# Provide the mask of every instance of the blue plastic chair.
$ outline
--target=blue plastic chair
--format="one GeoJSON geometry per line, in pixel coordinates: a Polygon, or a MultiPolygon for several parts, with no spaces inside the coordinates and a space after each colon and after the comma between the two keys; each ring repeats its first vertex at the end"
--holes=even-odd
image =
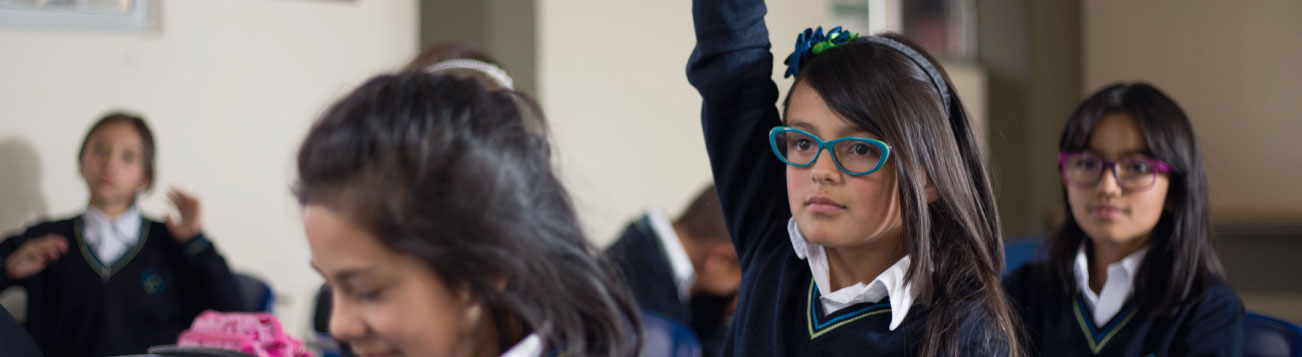
{"type": "Polygon", "coordinates": [[[1024,264],[1045,258],[1039,254],[1040,247],[1044,240],[1043,235],[1031,235],[1027,236],[1014,237],[1005,239],[1005,270],[1003,274],[1005,276],[1024,264]]]}
{"type": "Polygon", "coordinates": [[[703,355],[701,344],[693,332],[682,324],[666,317],[652,312],[643,311],[641,315],[643,330],[643,339],[642,355],[648,357],[699,357],[703,355]]]}
{"type": "Polygon", "coordinates": [[[4,355],[25,356],[40,356],[41,354],[38,346],[32,339],[23,326],[13,319],[6,309],[0,307],[0,351],[4,351],[4,355]]]}
{"type": "Polygon", "coordinates": [[[248,275],[236,273],[235,275],[236,284],[240,291],[242,303],[238,310],[242,312],[262,312],[271,313],[275,302],[275,297],[274,293],[267,283],[258,278],[248,275]]]}
{"type": "Polygon", "coordinates": [[[1248,357],[1302,357],[1302,327],[1288,321],[1258,313],[1247,312],[1243,323],[1244,341],[1244,347],[1243,356],[1248,357]]]}
{"type": "Polygon", "coordinates": [[[332,306],[332,297],[330,289],[327,285],[323,284],[316,293],[313,310],[312,326],[316,336],[309,343],[319,349],[322,357],[349,357],[353,355],[348,345],[333,339],[329,332],[329,323],[332,306]]]}

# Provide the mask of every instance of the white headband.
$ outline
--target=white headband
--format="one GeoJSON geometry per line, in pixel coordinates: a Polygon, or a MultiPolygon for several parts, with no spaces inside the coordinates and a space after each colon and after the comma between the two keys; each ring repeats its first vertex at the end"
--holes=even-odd
{"type": "Polygon", "coordinates": [[[513,90],[513,80],[503,69],[493,64],[471,59],[453,59],[434,64],[426,68],[425,71],[432,74],[440,71],[452,69],[464,69],[477,71],[486,75],[502,87],[513,90]]]}

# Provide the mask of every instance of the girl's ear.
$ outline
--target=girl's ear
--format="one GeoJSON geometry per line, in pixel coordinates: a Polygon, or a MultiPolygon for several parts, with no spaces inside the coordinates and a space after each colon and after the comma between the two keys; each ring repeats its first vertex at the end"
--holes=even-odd
{"type": "Polygon", "coordinates": [[[499,292],[505,291],[508,283],[508,279],[506,276],[496,277],[494,288],[499,292]]]}
{"type": "Polygon", "coordinates": [[[485,320],[485,310],[483,302],[468,288],[463,288],[457,294],[462,303],[463,308],[462,315],[463,321],[468,322],[462,326],[463,332],[469,332],[473,331],[475,327],[481,324],[478,322],[485,320]]]}

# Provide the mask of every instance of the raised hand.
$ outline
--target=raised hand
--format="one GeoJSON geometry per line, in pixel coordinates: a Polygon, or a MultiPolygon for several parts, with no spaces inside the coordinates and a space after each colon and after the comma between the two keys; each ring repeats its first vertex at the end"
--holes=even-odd
{"type": "Polygon", "coordinates": [[[51,263],[57,260],[67,252],[68,246],[67,239],[61,235],[49,234],[39,238],[26,241],[13,253],[7,259],[5,263],[5,272],[8,278],[13,280],[22,279],[32,276],[42,271],[51,263]]]}
{"type": "Polygon", "coordinates": [[[165,223],[167,228],[173,237],[179,242],[184,243],[198,236],[202,229],[201,216],[201,206],[199,200],[190,194],[173,187],[168,192],[168,199],[176,208],[180,215],[179,219],[170,214],[166,218],[165,223]]]}

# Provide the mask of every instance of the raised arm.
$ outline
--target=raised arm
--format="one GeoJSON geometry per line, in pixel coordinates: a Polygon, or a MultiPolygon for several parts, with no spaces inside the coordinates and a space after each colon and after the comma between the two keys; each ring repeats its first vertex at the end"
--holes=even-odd
{"type": "Polygon", "coordinates": [[[786,202],[784,169],[769,148],[767,134],[772,127],[781,125],[777,106],[778,90],[771,78],[774,57],[770,52],[769,36],[764,20],[766,8],[762,0],[693,0],[693,14],[697,43],[688,63],[687,72],[689,81],[702,96],[702,124],[714,178],[729,231],[744,265],[760,243],[766,229],[776,221],[784,222],[790,215],[786,202]]]}

